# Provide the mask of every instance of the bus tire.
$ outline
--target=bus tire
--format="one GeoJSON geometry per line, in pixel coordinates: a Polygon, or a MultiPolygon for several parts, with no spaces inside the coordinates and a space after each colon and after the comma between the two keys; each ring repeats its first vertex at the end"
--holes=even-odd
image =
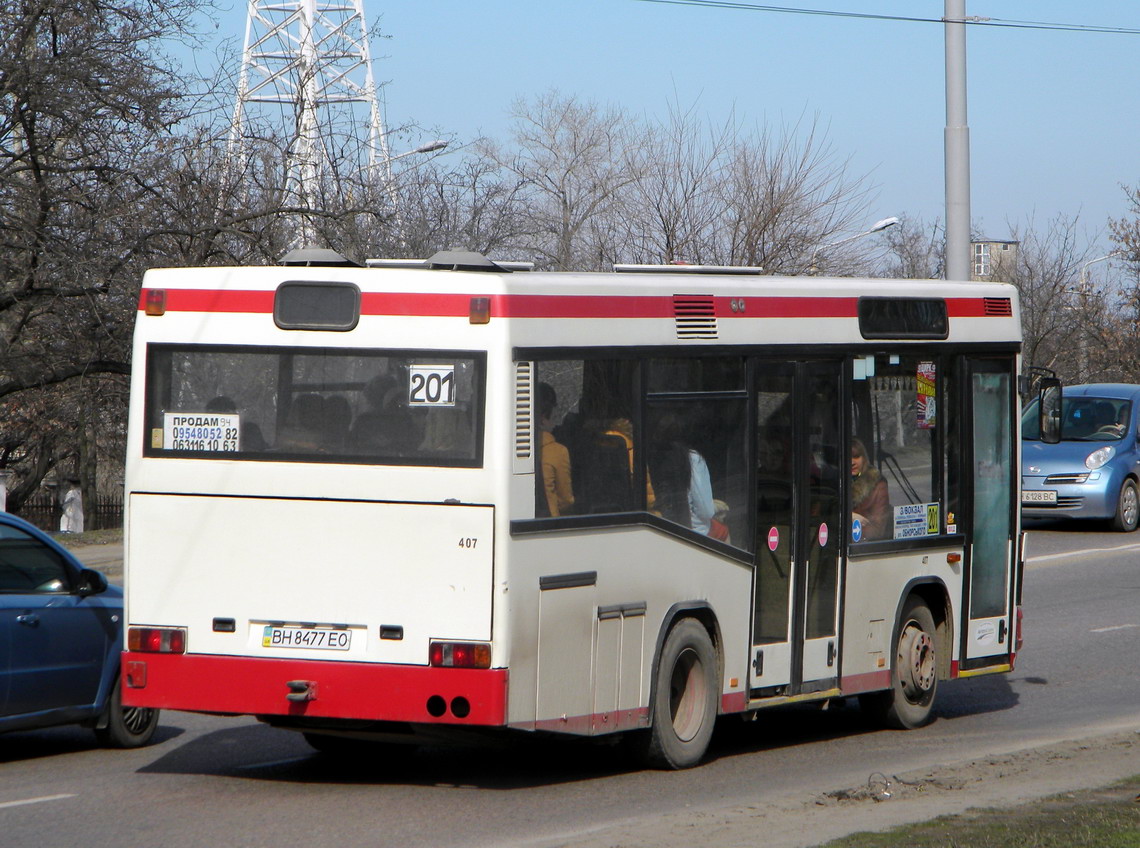
{"type": "Polygon", "coordinates": [[[693,618],[683,618],[671,629],[665,640],[659,660],[649,713],[651,728],[642,735],[640,752],[647,765],[664,769],[682,769],[697,765],[706,753],[716,720],[719,691],[718,657],[708,632],[702,624],[693,618]]]}
{"type": "Polygon", "coordinates": [[[1130,478],[1125,480],[1118,497],[1117,507],[1113,520],[1113,529],[1124,532],[1131,532],[1135,531],[1140,520],[1140,495],[1135,481],[1130,478]]]}
{"type": "Polygon", "coordinates": [[[932,719],[938,681],[937,635],[933,617],[929,609],[921,599],[911,595],[904,605],[894,645],[894,657],[891,673],[891,688],[886,691],[859,696],[861,707],[884,725],[899,729],[912,729],[928,724],[932,719]]]}
{"type": "Polygon", "coordinates": [[[103,714],[97,723],[94,732],[98,743],[105,747],[124,749],[143,747],[151,741],[159,721],[159,710],[140,707],[123,707],[122,700],[120,679],[116,676],[112,691],[103,714]]]}

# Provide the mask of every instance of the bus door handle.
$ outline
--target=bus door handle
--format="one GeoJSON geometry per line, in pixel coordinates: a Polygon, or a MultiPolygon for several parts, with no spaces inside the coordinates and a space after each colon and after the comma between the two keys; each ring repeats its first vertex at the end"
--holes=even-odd
{"type": "Polygon", "coordinates": [[[37,627],[39,623],[39,616],[34,613],[27,613],[16,616],[17,623],[31,627],[37,627]]]}

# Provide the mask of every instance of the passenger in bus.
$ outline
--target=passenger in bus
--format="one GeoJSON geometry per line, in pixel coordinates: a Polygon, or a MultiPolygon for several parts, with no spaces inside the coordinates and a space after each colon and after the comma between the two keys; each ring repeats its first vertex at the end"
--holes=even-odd
{"type": "Polygon", "coordinates": [[[365,387],[363,392],[366,408],[358,414],[350,429],[349,442],[356,452],[383,455],[409,456],[417,453],[423,440],[423,419],[408,408],[406,383],[402,384],[396,374],[386,373],[372,378],[365,387]]]}
{"type": "MultiPolygon", "coordinates": [[[[259,425],[242,417],[240,423],[239,450],[244,451],[261,451],[265,449],[266,443],[259,425]]],[[[226,395],[219,395],[207,402],[206,409],[207,413],[238,414],[238,409],[234,400],[226,395]]]]}
{"type": "Polygon", "coordinates": [[[352,419],[351,407],[347,398],[342,394],[332,394],[324,397],[324,415],[323,424],[325,445],[330,452],[341,453],[345,448],[352,419]]]}
{"type": "Polygon", "coordinates": [[[853,437],[851,451],[851,501],[853,505],[852,523],[859,520],[861,530],[859,541],[866,541],[888,538],[894,524],[887,483],[878,470],[870,462],[864,445],[861,440],[853,437]]]}
{"type": "Polygon", "coordinates": [[[323,397],[316,393],[310,392],[299,395],[293,399],[287,418],[287,423],[278,437],[277,447],[282,450],[305,453],[318,453],[328,451],[322,431],[325,422],[323,397]]]}
{"type": "Polygon", "coordinates": [[[654,439],[656,443],[650,457],[650,470],[657,483],[655,491],[657,498],[656,506],[662,517],[710,536],[717,509],[713,496],[711,480],[707,464],[702,455],[683,440],[680,421],[674,413],[666,413],[659,422],[654,439]]]}
{"type": "MultiPolygon", "coordinates": [[[[627,450],[629,472],[632,476],[634,468],[634,446],[632,422],[626,417],[618,417],[611,420],[607,426],[604,436],[616,436],[621,438],[625,445],[627,450]]],[[[647,468],[646,479],[646,509],[651,512],[656,512],[656,497],[651,480],[651,477],[647,468]]]]}
{"type": "Polygon", "coordinates": [[[567,514],[574,504],[570,454],[567,447],[557,441],[552,431],[554,410],[557,406],[557,398],[555,390],[549,383],[541,382],[537,385],[537,401],[540,429],[540,456],[547,512],[548,516],[555,517],[567,514]]]}

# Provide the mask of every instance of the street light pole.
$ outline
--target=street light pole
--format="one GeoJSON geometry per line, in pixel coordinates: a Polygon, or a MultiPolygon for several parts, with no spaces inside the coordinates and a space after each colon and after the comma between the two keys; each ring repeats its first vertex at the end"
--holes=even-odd
{"type": "Polygon", "coordinates": [[[945,0],[944,24],[945,28],[946,124],[944,131],[945,162],[946,246],[945,276],[947,280],[969,280],[971,259],[970,226],[970,147],[967,117],[966,36],[965,0],[945,0]]]}
{"type": "Polygon", "coordinates": [[[1079,371],[1078,378],[1081,383],[1087,382],[1088,374],[1088,335],[1086,320],[1089,292],[1088,269],[1091,265],[1114,258],[1123,254],[1124,250],[1117,250],[1105,255],[1089,260],[1082,265],[1079,274],[1076,292],[1080,300],[1079,315],[1078,319],[1081,323],[1078,345],[1078,355],[1079,371]]]}
{"type": "Polygon", "coordinates": [[[876,222],[869,229],[851,236],[814,248],[809,263],[809,276],[816,276],[818,272],[817,259],[822,252],[831,248],[884,230],[899,223],[900,219],[894,215],[876,222]]]}

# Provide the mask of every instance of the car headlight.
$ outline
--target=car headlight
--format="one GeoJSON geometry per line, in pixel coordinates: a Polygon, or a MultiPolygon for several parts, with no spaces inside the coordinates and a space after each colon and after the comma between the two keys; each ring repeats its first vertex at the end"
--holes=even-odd
{"type": "Polygon", "coordinates": [[[1115,454],[1115,448],[1111,446],[1107,446],[1098,449],[1087,456],[1084,465],[1091,470],[1100,468],[1110,460],[1115,454]]]}

